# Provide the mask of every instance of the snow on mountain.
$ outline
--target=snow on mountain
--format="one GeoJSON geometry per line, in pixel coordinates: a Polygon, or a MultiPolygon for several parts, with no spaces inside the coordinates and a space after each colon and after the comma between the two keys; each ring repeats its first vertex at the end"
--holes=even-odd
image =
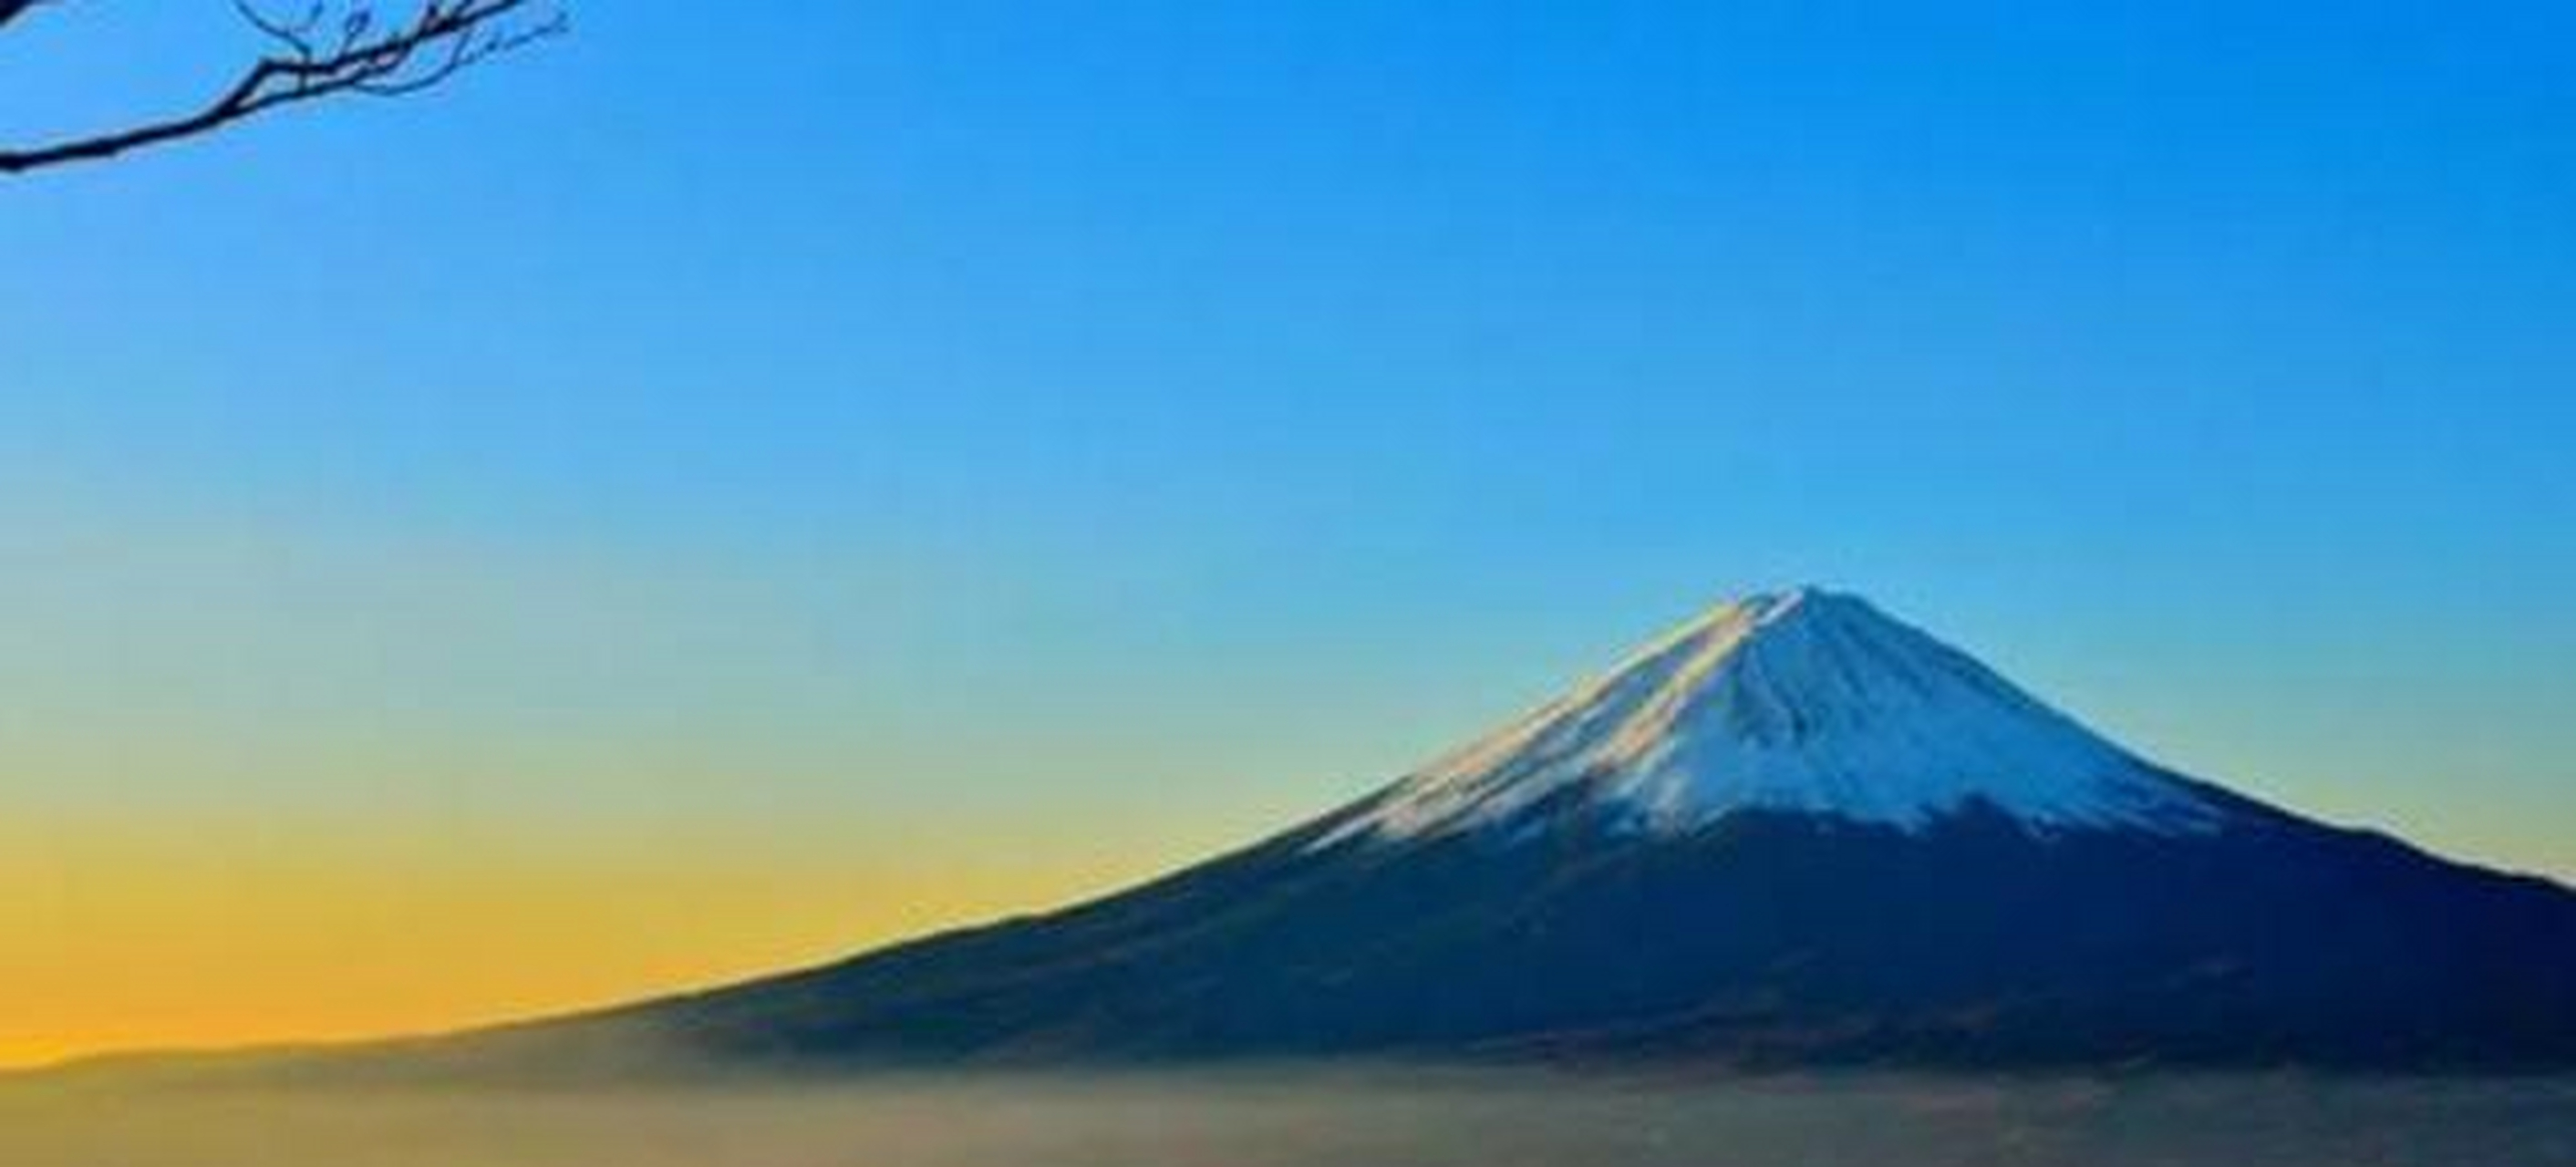
{"type": "Polygon", "coordinates": [[[2194,789],[2049,707],[1965,654],[1849,595],[1804,588],[1723,604],[1644,648],[1614,670],[1393,785],[1316,843],[1319,848],[1356,839],[1401,840],[1492,828],[1521,829],[1546,808],[1574,802],[1629,828],[1656,833],[1686,833],[1744,808],[1800,812],[1915,830],[1981,802],[2037,832],[2123,827],[2173,834],[2215,830],[2228,813],[2194,789]]]}

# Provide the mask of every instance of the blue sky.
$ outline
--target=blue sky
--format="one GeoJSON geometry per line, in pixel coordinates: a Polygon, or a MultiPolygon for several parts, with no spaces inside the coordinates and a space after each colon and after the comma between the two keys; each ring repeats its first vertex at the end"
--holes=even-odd
{"type": "MultiPolygon", "coordinates": [[[[671,830],[712,820],[945,861],[991,823],[1130,874],[1243,837],[1365,788],[1727,593],[1809,579],[1865,591],[2152,754],[2331,817],[2388,824],[2455,851],[2576,877],[2576,614],[2576,68],[2576,11],[2559,5],[944,3],[702,7],[581,3],[577,34],[420,99],[300,112],[130,162],[0,185],[0,628],[9,814],[408,820],[434,832],[671,830]]],[[[191,98],[231,67],[221,4],[63,10],[0,43],[0,134],[19,136],[191,98]]]]}

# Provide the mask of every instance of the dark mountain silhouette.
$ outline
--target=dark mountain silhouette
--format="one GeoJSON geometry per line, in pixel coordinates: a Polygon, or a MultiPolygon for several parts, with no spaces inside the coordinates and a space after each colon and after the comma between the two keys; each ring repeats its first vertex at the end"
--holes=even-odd
{"type": "Polygon", "coordinates": [[[2084,729],[1965,656],[1855,598],[1810,590],[1731,603],[1659,641],[1599,680],[1368,798],[1241,851],[1074,909],[906,942],[838,964],[515,1033],[519,1041],[588,1032],[648,1036],[743,1064],[802,1066],[1313,1056],[1686,1058],[1771,1066],[1867,1062],[1972,1067],[2126,1064],[2491,1068],[2576,1065],[2576,893],[2552,883],[2448,862],[2381,835],[2329,827],[2159,768],[2084,729]]]}

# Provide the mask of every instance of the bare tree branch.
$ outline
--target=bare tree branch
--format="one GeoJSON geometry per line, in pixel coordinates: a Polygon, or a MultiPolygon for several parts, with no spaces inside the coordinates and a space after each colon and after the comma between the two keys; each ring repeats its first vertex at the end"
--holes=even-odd
{"type": "MultiPolygon", "coordinates": [[[[489,58],[568,31],[564,10],[535,0],[423,0],[410,16],[389,24],[376,4],[314,0],[293,19],[276,16],[246,0],[233,0],[236,11],[272,45],[233,85],[194,113],[28,149],[0,149],[0,175],[112,157],[130,150],[195,136],[273,109],[341,94],[387,97],[409,94],[434,86],[489,58]]],[[[36,6],[53,0],[0,0],[0,29],[36,6]]]]}
{"type": "Polygon", "coordinates": [[[0,27],[5,27],[13,21],[47,0],[0,0],[0,27]]]}

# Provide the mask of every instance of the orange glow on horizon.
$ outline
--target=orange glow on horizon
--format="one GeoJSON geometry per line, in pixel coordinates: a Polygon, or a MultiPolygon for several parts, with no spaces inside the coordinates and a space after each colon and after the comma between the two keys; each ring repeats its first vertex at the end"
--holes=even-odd
{"type": "Polygon", "coordinates": [[[220,1048],[432,1032],[612,1003],[828,960],[888,941],[1077,898],[1137,874],[1121,861],[1028,848],[997,848],[1028,862],[961,864],[922,854],[850,858],[798,851],[749,853],[741,842],[676,844],[667,839],[540,849],[452,846],[415,838],[273,840],[83,833],[76,839],[0,838],[0,877],[14,892],[0,914],[0,1066],[29,1067],[118,1051],[220,1048]]]}

